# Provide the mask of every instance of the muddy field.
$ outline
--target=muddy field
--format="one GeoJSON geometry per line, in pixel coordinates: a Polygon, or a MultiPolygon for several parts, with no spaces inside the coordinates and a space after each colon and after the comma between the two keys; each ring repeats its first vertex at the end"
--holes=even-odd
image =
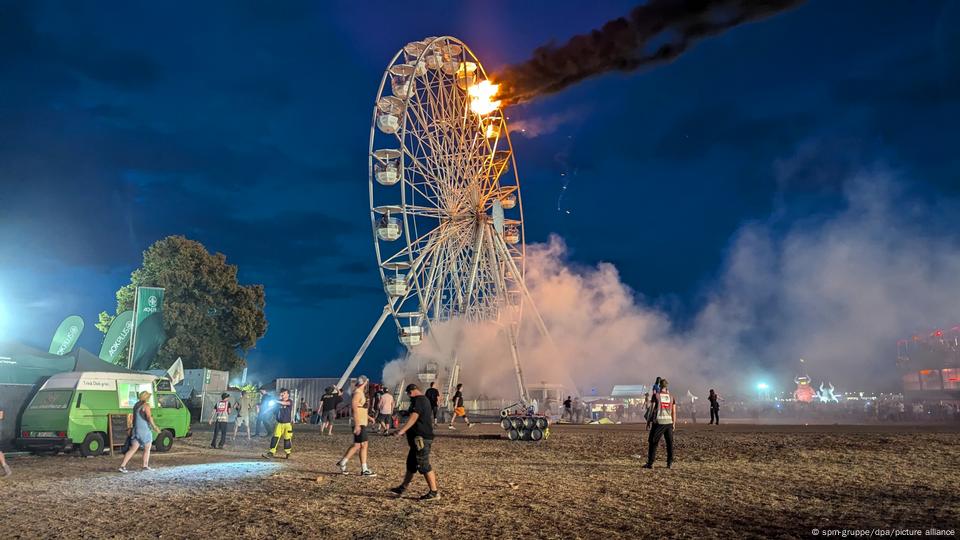
{"type": "Polygon", "coordinates": [[[774,537],[811,537],[813,529],[892,528],[957,529],[960,522],[960,433],[956,428],[934,427],[686,425],[678,427],[675,469],[666,470],[662,447],[656,469],[646,471],[632,455],[646,450],[642,426],[559,426],[544,443],[524,443],[480,438],[501,432],[496,425],[442,433],[434,445],[433,462],[439,476],[442,500],[423,504],[414,498],[426,490],[420,477],[401,500],[386,491],[401,481],[406,445],[402,439],[374,436],[371,441],[371,466],[380,476],[360,479],[356,460],[348,477],[337,474],[334,464],[351,440],[343,428],[334,437],[320,437],[313,426],[297,426],[292,459],[269,461],[259,457],[267,439],[229,441],[227,450],[210,450],[207,431],[177,443],[171,453],[153,455],[154,471],[139,472],[139,456],[126,476],[116,472],[119,457],[13,457],[14,476],[0,482],[0,538],[449,538],[774,537]]]}

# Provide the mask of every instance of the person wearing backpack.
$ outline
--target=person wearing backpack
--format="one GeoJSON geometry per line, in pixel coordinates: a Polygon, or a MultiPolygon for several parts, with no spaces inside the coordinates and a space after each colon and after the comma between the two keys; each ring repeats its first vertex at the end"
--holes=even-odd
{"type": "Polygon", "coordinates": [[[222,393],[221,398],[214,406],[213,414],[208,422],[214,425],[213,438],[211,442],[211,448],[219,449],[223,448],[226,436],[227,427],[231,410],[231,406],[228,400],[230,396],[228,393],[222,393]],[[218,434],[221,436],[218,444],[217,439],[218,434]]]}
{"type": "Polygon", "coordinates": [[[648,450],[647,463],[642,467],[651,469],[656,457],[657,446],[662,437],[665,441],[667,452],[667,468],[671,468],[674,459],[673,446],[673,432],[676,415],[676,404],[668,389],[668,383],[667,379],[660,379],[659,390],[654,396],[652,407],[653,426],[650,432],[648,440],[648,450]]]}

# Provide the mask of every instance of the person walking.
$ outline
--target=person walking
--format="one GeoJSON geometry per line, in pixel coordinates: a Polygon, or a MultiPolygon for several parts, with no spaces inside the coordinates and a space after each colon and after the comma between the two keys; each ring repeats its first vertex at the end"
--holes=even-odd
{"type": "Polygon", "coordinates": [[[306,423],[309,416],[309,408],[306,402],[305,398],[301,398],[298,410],[298,423],[306,423]]]}
{"type": "Polygon", "coordinates": [[[667,452],[667,468],[671,468],[674,460],[673,445],[673,433],[676,416],[676,404],[668,389],[668,383],[667,379],[661,379],[653,406],[655,411],[653,425],[648,438],[648,451],[647,462],[642,468],[652,468],[656,457],[657,447],[661,438],[664,438],[667,452]]]}
{"type": "Polygon", "coordinates": [[[448,429],[455,430],[454,423],[457,417],[463,417],[469,429],[473,425],[467,416],[463,398],[462,390],[463,384],[459,382],[456,387],[456,391],[453,397],[453,414],[448,429]]]}
{"type": "Polygon", "coordinates": [[[426,390],[425,395],[432,409],[432,415],[434,424],[440,421],[440,411],[439,407],[440,399],[440,392],[435,387],[435,382],[431,382],[430,387],[426,390]]]}
{"type": "Polygon", "coordinates": [[[379,407],[377,419],[378,425],[382,434],[387,436],[389,429],[393,428],[393,416],[395,403],[393,397],[388,388],[385,387],[379,402],[379,407]]]}
{"type": "Polygon", "coordinates": [[[429,460],[431,446],[434,438],[434,427],[433,408],[429,400],[420,390],[416,384],[409,384],[404,390],[410,398],[409,414],[406,422],[396,433],[397,438],[405,435],[409,448],[406,460],[406,469],[404,479],[400,485],[389,490],[399,497],[407,490],[416,473],[421,473],[428,484],[428,492],[420,497],[420,501],[435,501],[440,499],[436,477],[429,460]]]}
{"type": "Polygon", "coordinates": [[[270,431],[267,424],[270,399],[266,387],[261,387],[259,390],[259,399],[256,408],[256,420],[254,437],[260,437],[260,428],[263,427],[264,431],[264,436],[268,436],[270,431]]]}
{"type": "Polygon", "coordinates": [[[208,423],[214,425],[213,436],[210,446],[216,449],[222,449],[224,445],[231,408],[229,401],[229,393],[221,393],[221,399],[215,404],[212,416],[208,423]],[[220,434],[220,440],[217,444],[217,435],[220,434]]]}
{"type": "Polygon", "coordinates": [[[716,394],[714,389],[710,389],[709,392],[708,400],[710,404],[710,420],[709,424],[714,424],[719,425],[719,402],[723,400],[716,394]]]}
{"type": "Polygon", "coordinates": [[[252,401],[248,393],[242,392],[239,398],[233,403],[233,407],[236,414],[235,427],[233,437],[235,441],[240,427],[245,427],[247,435],[249,441],[251,437],[250,423],[251,419],[250,414],[252,401]]]}
{"type": "Polygon", "coordinates": [[[292,452],[292,442],[293,430],[292,426],[293,414],[293,403],[290,398],[289,392],[286,388],[280,389],[279,398],[277,401],[277,411],[275,417],[276,422],[270,448],[263,456],[269,459],[275,457],[281,439],[283,440],[284,448],[284,457],[288,460],[292,452]]]}
{"type": "Polygon", "coordinates": [[[333,424],[337,416],[337,406],[343,401],[338,388],[333,386],[329,386],[321,399],[321,418],[322,420],[320,433],[323,434],[326,429],[328,435],[332,435],[333,424]]]}
{"type": "Polygon", "coordinates": [[[336,463],[342,474],[348,474],[347,464],[354,454],[359,452],[361,465],[360,475],[364,477],[375,477],[376,473],[368,468],[368,436],[367,432],[368,418],[367,400],[366,393],[368,380],[366,376],[361,375],[356,381],[351,402],[354,441],[341,460],[336,463]]]}
{"type": "Polygon", "coordinates": [[[138,396],[139,400],[133,407],[133,424],[131,438],[131,444],[129,450],[125,453],[118,471],[124,474],[128,472],[126,465],[141,446],[143,449],[142,470],[152,470],[149,466],[149,462],[153,438],[153,432],[160,432],[153,419],[149,400],[152,394],[148,391],[141,391],[138,396]]]}
{"type": "Polygon", "coordinates": [[[573,422],[572,410],[572,401],[571,396],[568,395],[566,399],[563,402],[563,410],[561,416],[562,421],[565,417],[569,422],[573,422]]]}
{"type": "Polygon", "coordinates": [[[700,398],[692,394],[692,393],[688,388],[687,395],[687,399],[690,406],[690,411],[692,423],[695,424],[697,423],[696,410],[695,402],[700,398]]]}
{"type": "MultiPolygon", "coordinates": [[[[8,464],[2,451],[0,451],[0,468],[2,468],[4,478],[5,477],[9,477],[12,473],[11,469],[8,464]]],[[[4,418],[4,411],[0,410],[0,422],[2,422],[4,418]]]]}

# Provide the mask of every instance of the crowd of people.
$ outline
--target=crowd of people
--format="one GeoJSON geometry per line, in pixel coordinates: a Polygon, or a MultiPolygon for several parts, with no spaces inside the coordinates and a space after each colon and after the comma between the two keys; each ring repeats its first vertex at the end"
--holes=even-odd
{"type": "MultiPolygon", "coordinates": [[[[435,426],[440,419],[442,396],[433,382],[424,392],[415,384],[407,385],[404,390],[410,405],[403,414],[397,410],[398,399],[384,385],[372,385],[367,377],[361,375],[353,384],[348,412],[353,439],[336,466],[340,473],[349,475],[348,466],[354,456],[359,457],[361,477],[377,476],[370,466],[369,439],[371,433],[406,437],[408,448],[403,483],[390,490],[400,497],[418,473],[424,477],[429,489],[421,500],[439,499],[436,475],[429,461],[435,426]]],[[[299,411],[298,419],[306,423],[320,423],[320,434],[331,435],[344,398],[339,387],[327,387],[314,412],[304,414],[304,401],[297,410],[287,389],[281,389],[274,399],[264,387],[256,397],[244,393],[235,398],[224,392],[212,408],[209,424],[213,426],[211,449],[222,449],[226,443],[229,419],[234,416],[234,440],[244,426],[248,441],[262,432],[271,439],[263,458],[290,457],[292,453],[295,411],[299,411]]],[[[853,421],[960,421],[957,404],[950,402],[906,404],[901,396],[891,395],[873,399],[842,401],[838,403],[754,402],[733,401],[725,405],[728,413],[738,416],[799,418],[820,417],[826,419],[853,421]]],[[[578,397],[567,396],[560,411],[560,422],[582,423],[604,417],[619,421],[644,422],[648,431],[647,453],[633,456],[645,460],[644,468],[652,468],[661,438],[666,446],[666,467],[671,468],[674,462],[674,428],[678,418],[678,399],[672,394],[668,380],[659,377],[640,402],[598,408],[578,397]]],[[[129,435],[118,471],[128,473],[127,466],[138,450],[142,450],[142,470],[150,470],[150,457],[154,434],[160,431],[154,422],[150,405],[151,392],[143,391],[133,409],[129,435]]],[[[451,413],[448,428],[454,430],[457,417],[472,428],[464,403],[464,386],[461,382],[450,400],[451,413]]],[[[720,424],[721,397],[711,388],[707,398],[711,424],[720,424]]],[[[682,408],[689,407],[690,420],[696,424],[696,397],[689,390],[682,408]]],[[[4,477],[12,473],[1,452],[0,463],[4,477]]]]}
{"type": "MultiPolygon", "coordinates": [[[[648,414],[659,390],[659,385],[655,384],[650,392],[646,392],[640,400],[624,400],[620,403],[598,403],[585,400],[581,401],[579,397],[568,396],[562,403],[559,421],[577,424],[589,423],[606,419],[613,423],[645,423],[649,425],[648,414]]],[[[719,424],[719,416],[720,402],[725,401],[711,388],[708,396],[710,419],[710,424],[719,424]]],[[[688,392],[687,401],[683,405],[689,411],[691,420],[695,423],[697,410],[694,404],[697,398],[688,392]]]]}
{"type": "MultiPolygon", "coordinates": [[[[388,389],[381,386],[374,392],[375,400],[370,399],[369,378],[361,375],[355,382],[351,396],[350,419],[353,435],[353,441],[336,465],[341,474],[349,474],[348,465],[353,456],[359,456],[361,477],[373,477],[377,475],[369,466],[369,432],[374,429],[385,435],[406,437],[408,448],[403,482],[389,491],[401,497],[419,472],[424,478],[429,490],[419,499],[427,501],[440,499],[436,475],[430,463],[430,452],[441,395],[432,382],[425,394],[416,384],[408,384],[404,390],[410,402],[402,426],[397,420],[395,413],[396,401],[388,389]]],[[[293,451],[293,435],[294,405],[288,389],[282,388],[275,399],[270,398],[266,389],[260,389],[260,399],[255,403],[246,394],[233,400],[228,393],[223,393],[213,408],[209,423],[214,428],[210,448],[222,449],[226,441],[227,426],[232,413],[236,415],[235,438],[241,425],[246,425],[248,439],[259,436],[262,426],[266,435],[272,431],[269,447],[261,456],[268,459],[277,458],[282,441],[283,457],[289,459],[293,451]],[[255,422],[255,433],[251,436],[249,426],[255,422]]],[[[154,422],[150,405],[151,392],[143,390],[133,408],[131,429],[119,469],[121,473],[128,473],[127,465],[138,450],[142,450],[142,470],[152,470],[149,463],[154,433],[161,431],[154,422]]],[[[337,405],[343,400],[339,388],[328,387],[317,410],[322,412],[321,433],[332,434],[337,405]]],[[[471,426],[464,410],[461,383],[454,398],[454,419],[461,416],[471,426]]],[[[8,477],[10,469],[0,452],[0,466],[8,477]]]]}

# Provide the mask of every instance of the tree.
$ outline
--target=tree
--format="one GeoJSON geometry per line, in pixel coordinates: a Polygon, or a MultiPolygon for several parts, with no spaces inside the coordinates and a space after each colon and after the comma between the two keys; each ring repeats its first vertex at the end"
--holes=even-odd
{"type": "MultiPolygon", "coordinates": [[[[144,252],[143,265],[131,274],[131,283],[118,289],[116,314],[132,308],[137,286],[164,287],[163,316],[167,340],[159,350],[152,367],[166,368],[181,356],[185,368],[205,368],[238,371],[245,366],[244,353],[255,346],[257,340],[263,337],[267,328],[265,313],[265,293],[262,285],[239,285],[237,277],[237,266],[227,264],[225,255],[218,253],[210,254],[201,243],[180,236],[170,236],[156,242],[144,252]]],[[[103,332],[108,327],[107,323],[97,325],[103,332]]],[[[101,324],[107,320],[104,312],[101,316],[101,324]]]]}
{"type": "Polygon", "coordinates": [[[95,327],[103,333],[105,334],[108,332],[109,328],[116,316],[108,314],[105,310],[99,314],[99,321],[95,323],[95,327]]]}

